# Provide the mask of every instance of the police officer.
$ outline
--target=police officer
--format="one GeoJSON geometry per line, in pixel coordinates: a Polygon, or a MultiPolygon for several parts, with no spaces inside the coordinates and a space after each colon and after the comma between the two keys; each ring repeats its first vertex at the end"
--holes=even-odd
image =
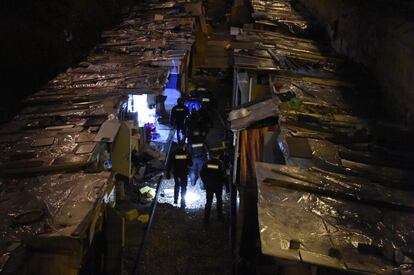
{"type": "Polygon", "coordinates": [[[191,115],[187,117],[185,121],[186,135],[187,136],[190,143],[194,140],[198,139],[203,138],[205,137],[205,133],[203,131],[204,129],[202,125],[202,120],[198,111],[194,108],[191,112],[191,115]]]}
{"type": "Polygon", "coordinates": [[[205,142],[200,138],[198,139],[192,139],[191,143],[188,144],[188,150],[192,158],[193,165],[192,165],[190,173],[191,183],[192,186],[195,186],[198,179],[200,175],[200,172],[204,164],[208,159],[209,157],[209,153],[208,148],[205,142]]]}
{"type": "Polygon", "coordinates": [[[200,87],[197,90],[198,100],[200,103],[201,108],[199,110],[199,114],[202,122],[203,132],[206,136],[210,128],[212,128],[213,124],[213,120],[211,119],[213,116],[213,109],[215,106],[215,102],[213,94],[208,90],[204,88],[200,87]]]}
{"type": "Polygon", "coordinates": [[[184,141],[180,141],[180,142],[177,148],[170,153],[169,159],[167,163],[167,179],[170,179],[170,174],[171,170],[173,171],[175,184],[174,189],[174,204],[177,204],[180,191],[181,189],[181,208],[185,208],[186,204],[185,201],[185,197],[187,188],[188,176],[189,169],[192,165],[192,159],[190,154],[186,150],[184,141]]]}
{"type": "Polygon", "coordinates": [[[177,141],[180,141],[181,139],[185,139],[184,135],[185,127],[185,121],[188,115],[189,115],[189,111],[187,107],[184,105],[184,101],[182,98],[178,98],[177,103],[177,105],[172,108],[170,118],[170,124],[176,127],[177,135],[177,141]]]}
{"type": "Polygon", "coordinates": [[[205,162],[202,169],[201,174],[201,178],[206,188],[206,198],[205,213],[204,222],[207,226],[209,222],[210,213],[212,204],[213,196],[215,193],[217,204],[217,208],[218,218],[221,219],[223,218],[222,209],[222,188],[224,183],[226,188],[226,192],[229,192],[229,187],[228,183],[226,179],[223,163],[218,159],[212,159],[205,162]]]}
{"type": "Polygon", "coordinates": [[[207,109],[209,108],[204,104],[203,102],[199,111],[198,111],[200,118],[200,123],[202,130],[203,135],[206,136],[207,136],[208,132],[213,126],[213,120],[211,119],[212,115],[212,111],[207,109]]]}
{"type": "Polygon", "coordinates": [[[209,111],[212,109],[215,104],[215,102],[212,92],[204,88],[197,88],[199,99],[202,105],[204,105],[204,108],[208,110],[209,111]]]}

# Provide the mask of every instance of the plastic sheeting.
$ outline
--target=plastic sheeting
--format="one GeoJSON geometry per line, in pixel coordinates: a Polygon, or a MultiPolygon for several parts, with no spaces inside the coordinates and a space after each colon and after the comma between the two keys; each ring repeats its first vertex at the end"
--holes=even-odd
{"type": "Polygon", "coordinates": [[[20,138],[17,140],[10,140],[0,144],[0,150],[4,153],[0,155],[0,174],[4,175],[19,174],[27,172],[42,171],[56,169],[56,167],[71,166],[81,167],[86,165],[90,162],[95,150],[88,151],[81,154],[76,153],[81,142],[91,141],[93,134],[88,131],[88,128],[76,127],[74,124],[62,124],[62,128],[59,127],[48,130],[46,128],[21,131],[19,133],[20,138]],[[68,128],[63,127],[69,125],[68,128]]]}
{"type": "Polygon", "coordinates": [[[286,163],[290,166],[296,166],[304,168],[314,167],[313,166],[330,171],[341,171],[341,159],[338,153],[337,146],[328,141],[301,137],[294,137],[282,134],[278,138],[278,144],[285,158],[286,163]],[[300,153],[301,148],[301,143],[306,144],[308,148],[307,157],[300,153]],[[300,142],[291,142],[292,138],[300,142]]]}
{"type": "MultiPolygon", "coordinates": [[[[360,271],[379,274],[394,274],[398,271],[403,271],[411,275],[413,262],[414,232],[413,213],[395,211],[366,204],[362,208],[360,203],[315,194],[282,187],[277,183],[289,177],[292,182],[299,182],[296,178],[297,168],[283,167],[258,163],[257,168],[259,199],[258,203],[261,245],[264,254],[286,259],[353,271],[360,271]],[[280,170],[283,174],[273,172],[272,169],[280,170]],[[274,183],[265,180],[269,178],[273,179],[274,183]],[[284,176],[288,173],[293,176],[284,176]]],[[[338,186],[332,184],[332,188],[345,188],[341,192],[348,190],[374,194],[376,192],[355,182],[351,187],[349,182],[338,186]]],[[[322,176],[308,171],[303,176],[318,179],[322,176]]],[[[325,184],[331,181],[330,176],[324,176],[325,184]]],[[[383,193],[382,199],[387,199],[387,193],[383,193]]]]}
{"type": "Polygon", "coordinates": [[[171,68],[182,73],[187,65],[183,62],[188,55],[194,42],[194,17],[184,12],[185,3],[171,2],[172,8],[161,3],[147,2],[131,10],[127,17],[115,28],[102,34],[103,42],[96,47],[87,58],[74,67],[60,74],[45,85],[42,89],[25,100],[25,106],[21,113],[10,123],[0,128],[0,149],[3,153],[0,157],[0,173],[5,174],[15,173],[24,168],[29,172],[52,169],[65,165],[81,167],[93,159],[93,151],[79,154],[80,143],[93,141],[99,128],[106,119],[112,119],[117,116],[122,103],[129,94],[162,94],[171,68]],[[44,137],[54,141],[47,144],[37,145],[44,137]],[[90,124],[91,119],[104,120],[90,124]]]}
{"type": "Polygon", "coordinates": [[[269,25],[276,27],[283,27],[293,33],[305,35],[310,31],[309,22],[304,18],[302,14],[296,11],[292,5],[292,2],[287,0],[273,1],[254,0],[250,2],[252,2],[253,12],[252,16],[256,23],[260,24],[269,25]]]}
{"type": "MultiPolygon", "coordinates": [[[[254,23],[238,30],[236,37],[241,46],[247,45],[249,50],[235,50],[239,59],[235,59],[235,68],[242,68],[243,62],[253,69],[269,74],[273,94],[276,98],[280,132],[277,141],[285,159],[286,167],[258,163],[255,172],[251,172],[249,179],[256,176],[259,193],[259,212],[260,234],[263,253],[274,257],[353,271],[381,274],[414,274],[413,233],[414,228],[412,196],[412,183],[414,163],[412,141],[414,130],[400,125],[378,121],[382,118],[377,89],[372,80],[357,65],[348,63],[334,53],[328,40],[318,35],[311,36],[316,26],[300,6],[295,6],[297,1],[278,0],[252,1],[254,23]]],[[[244,173],[242,167],[251,168],[259,158],[246,159],[241,163],[240,176],[244,173]]],[[[261,150],[251,156],[261,155],[261,150]]]]}
{"type": "Polygon", "coordinates": [[[274,70],[278,69],[277,65],[273,60],[271,57],[260,57],[256,56],[255,51],[246,52],[240,51],[235,51],[234,56],[234,63],[236,67],[241,68],[245,68],[259,70],[274,70]]]}
{"type": "MultiPolygon", "coordinates": [[[[231,130],[239,130],[244,129],[255,123],[264,119],[277,116],[276,109],[277,111],[277,103],[274,99],[269,99],[262,102],[246,107],[246,108],[251,114],[246,117],[231,120],[231,130]]],[[[237,112],[236,110],[232,112],[237,112]]]]}
{"type": "Polygon", "coordinates": [[[411,198],[411,193],[400,190],[396,190],[368,180],[363,178],[340,174],[327,172],[322,170],[313,168],[307,169],[282,165],[267,165],[263,163],[260,167],[264,167],[267,169],[265,174],[271,176],[271,183],[273,179],[279,181],[281,185],[290,187],[293,189],[297,189],[340,198],[373,205],[380,208],[386,208],[414,213],[414,204],[411,198]]]}
{"type": "Polygon", "coordinates": [[[97,59],[92,54],[87,60],[82,63],[83,67],[69,70],[59,75],[52,81],[48,84],[47,89],[93,89],[98,88],[108,90],[107,92],[112,92],[107,89],[129,89],[143,92],[156,92],[160,93],[168,75],[168,70],[160,68],[148,68],[136,67],[137,64],[132,63],[128,60],[120,57],[108,54],[105,59],[100,58],[100,54],[97,59]],[[106,67],[109,61],[114,67],[110,70],[106,67]]]}
{"type": "MultiPolygon", "coordinates": [[[[82,62],[58,75],[38,91],[25,100],[23,110],[9,124],[0,126],[0,217],[0,256],[4,252],[11,242],[34,243],[42,250],[48,241],[55,242],[51,236],[67,236],[83,249],[86,242],[80,242],[73,235],[79,227],[83,228],[91,225],[88,214],[103,200],[103,192],[108,185],[109,172],[96,173],[98,156],[107,155],[109,149],[105,142],[94,141],[101,127],[106,120],[116,120],[122,111],[128,95],[139,94],[163,94],[170,70],[183,74],[187,69],[187,59],[194,41],[194,16],[185,12],[185,3],[144,1],[130,11],[123,21],[111,30],[103,33],[101,41],[82,62]],[[30,223],[22,225],[16,223],[15,218],[26,219],[33,219],[30,223]],[[87,168],[89,172],[84,172],[82,168],[87,168]]],[[[18,260],[13,251],[9,256],[18,266],[18,260]]]]}
{"type": "Polygon", "coordinates": [[[47,175],[27,178],[3,179],[0,188],[0,218],[2,222],[0,225],[0,232],[1,236],[0,249],[6,247],[10,242],[28,239],[40,234],[50,234],[70,236],[95,206],[97,201],[103,199],[104,191],[107,186],[109,177],[109,172],[104,172],[96,174],[93,173],[87,174],[80,172],[78,173],[71,173],[47,175]],[[38,209],[44,212],[44,216],[39,220],[29,224],[23,225],[16,225],[14,219],[17,215],[38,209]]]}
{"type": "MultiPolygon", "coordinates": [[[[318,135],[301,135],[297,137],[289,132],[286,128],[282,127],[281,133],[278,137],[278,145],[282,152],[285,159],[286,164],[293,167],[309,168],[314,167],[327,171],[341,174],[349,176],[354,176],[366,178],[372,181],[377,182],[386,187],[391,187],[397,189],[412,190],[412,179],[414,175],[411,170],[407,170],[412,164],[405,164],[389,159],[378,151],[371,152],[371,148],[365,148],[365,150],[352,150],[341,144],[335,144],[329,141],[322,139],[320,133],[314,132],[318,135]],[[289,142],[293,137],[307,144],[309,148],[309,156],[305,157],[296,153],[298,145],[294,143],[289,142]]],[[[326,136],[326,139],[330,139],[332,137],[326,136]]]]}
{"type": "Polygon", "coordinates": [[[319,108],[320,111],[334,111],[340,114],[345,112],[350,109],[346,102],[346,96],[352,93],[352,90],[346,89],[344,87],[340,87],[321,85],[307,81],[304,79],[280,76],[275,76],[273,80],[273,88],[274,92],[278,97],[282,97],[286,101],[295,97],[299,99],[310,108],[319,108]],[[285,95],[290,93],[289,98],[285,95]]]}

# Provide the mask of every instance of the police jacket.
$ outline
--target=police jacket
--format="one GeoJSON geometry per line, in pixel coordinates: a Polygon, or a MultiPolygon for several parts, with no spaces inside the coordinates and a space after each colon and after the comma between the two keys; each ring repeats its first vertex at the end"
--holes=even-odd
{"type": "Polygon", "coordinates": [[[172,108],[170,118],[170,123],[173,125],[177,124],[182,125],[184,125],[185,120],[189,114],[189,111],[187,107],[183,105],[177,105],[172,108]]]}
{"type": "Polygon", "coordinates": [[[200,94],[200,100],[202,105],[208,108],[210,108],[215,105],[215,101],[213,95],[210,91],[201,91],[200,94]]]}
{"type": "Polygon", "coordinates": [[[213,121],[211,117],[210,112],[207,111],[205,107],[202,107],[199,111],[200,121],[203,128],[207,129],[212,127],[213,125],[213,121]]]}
{"type": "Polygon", "coordinates": [[[206,161],[201,171],[200,175],[202,180],[206,187],[207,191],[211,191],[219,189],[221,189],[223,184],[226,186],[226,190],[228,190],[228,183],[227,181],[223,164],[220,160],[216,159],[212,159],[207,161],[206,161]]]}
{"type": "Polygon", "coordinates": [[[198,113],[194,113],[188,117],[185,121],[185,125],[187,134],[187,136],[192,137],[197,136],[201,136],[202,134],[203,127],[202,126],[202,121],[200,116],[198,113]]]}
{"type": "Polygon", "coordinates": [[[192,165],[192,159],[190,154],[185,150],[181,148],[177,148],[170,154],[169,159],[167,163],[167,173],[169,174],[171,170],[173,171],[174,175],[184,176],[189,174],[188,173],[189,169],[192,165]]]}
{"type": "Polygon", "coordinates": [[[208,159],[209,153],[208,148],[205,142],[199,141],[201,142],[194,141],[188,145],[188,151],[192,157],[193,159],[198,158],[206,160],[208,159]]]}

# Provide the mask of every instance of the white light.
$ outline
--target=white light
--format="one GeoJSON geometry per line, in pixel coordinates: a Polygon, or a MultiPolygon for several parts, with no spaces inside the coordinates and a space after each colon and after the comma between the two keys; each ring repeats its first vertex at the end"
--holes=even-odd
{"type": "Polygon", "coordinates": [[[191,204],[192,203],[197,201],[201,198],[200,197],[197,193],[194,193],[190,191],[186,193],[186,202],[191,204]]]}
{"type": "Polygon", "coordinates": [[[131,95],[129,96],[128,105],[128,111],[131,112],[138,112],[138,123],[139,127],[143,127],[145,123],[155,123],[155,112],[156,112],[155,108],[151,109],[148,106],[147,94],[144,94],[140,95],[131,95]]]}

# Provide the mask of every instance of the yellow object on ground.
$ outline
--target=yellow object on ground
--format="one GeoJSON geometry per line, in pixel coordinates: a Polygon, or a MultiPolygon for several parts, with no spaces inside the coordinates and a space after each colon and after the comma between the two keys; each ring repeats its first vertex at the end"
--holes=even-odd
{"type": "Polygon", "coordinates": [[[139,190],[141,194],[145,195],[146,198],[150,198],[150,199],[154,198],[156,194],[156,190],[155,189],[148,186],[144,186],[146,187],[143,187],[139,190]]]}
{"type": "Polygon", "coordinates": [[[143,214],[145,215],[141,215],[138,217],[138,221],[140,221],[142,223],[148,223],[149,221],[149,215],[147,214],[143,214]]]}
{"type": "Polygon", "coordinates": [[[132,221],[138,218],[139,214],[137,210],[135,209],[133,209],[125,213],[125,217],[128,221],[132,221]]]}

